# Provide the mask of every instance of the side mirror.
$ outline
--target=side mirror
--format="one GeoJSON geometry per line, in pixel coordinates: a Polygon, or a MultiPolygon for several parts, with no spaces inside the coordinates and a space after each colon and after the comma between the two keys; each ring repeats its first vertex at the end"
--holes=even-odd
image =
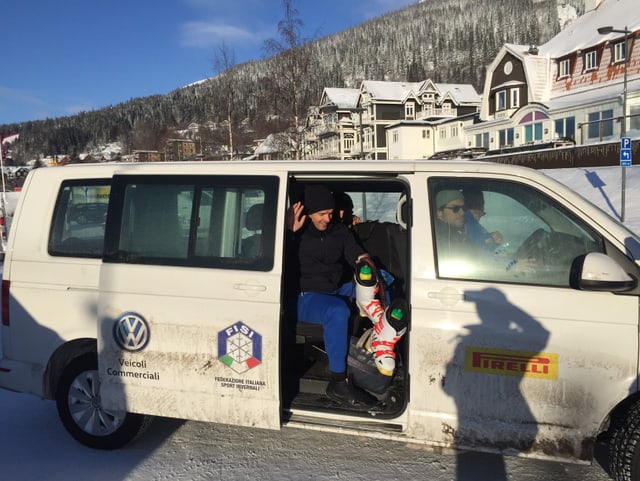
{"type": "Polygon", "coordinates": [[[614,260],[605,254],[593,252],[583,256],[581,256],[574,261],[574,269],[571,270],[579,274],[578,282],[576,287],[582,290],[620,292],[627,291],[633,289],[637,286],[637,279],[623,270],[621,266],[614,260]]]}

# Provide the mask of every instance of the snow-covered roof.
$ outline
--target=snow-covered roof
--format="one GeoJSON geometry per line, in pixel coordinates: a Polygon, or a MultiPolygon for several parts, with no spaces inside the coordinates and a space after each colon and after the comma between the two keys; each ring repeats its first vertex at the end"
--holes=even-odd
{"type": "Polygon", "coordinates": [[[361,91],[366,91],[372,99],[378,100],[401,101],[407,94],[410,90],[418,91],[422,82],[396,82],[380,81],[366,80],[362,82],[361,91]]]}
{"type": "Polygon", "coordinates": [[[605,35],[598,34],[597,28],[605,26],[611,26],[615,29],[624,30],[625,25],[630,32],[640,28],[640,6],[638,0],[602,0],[598,7],[586,13],[567,25],[565,29],[560,32],[546,43],[539,47],[539,55],[557,58],[567,55],[572,52],[600,44],[605,41],[621,37],[621,33],[612,33],[605,35]]]}
{"type": "Polygon", "coordinates": [[[356,88],[325,88],[323,92],[322,101],[322,106],[329,105],[335,105],[338,109],[345,108],[356,108],[360,90],[356,88]]]}
{"type": "Polygon", "coordinates": [[[276,138],[274,134],[269,134],[265,140],[254,150],[254,155],[261,155],[265,154],[278,153],[279,150],[276,144],[277,143],[276,138]]]}
{"type": "MultiPolygon", "coordinates": [[[[362,82],[361,91],[366,91],[372,99],[377,100],[396,101],[401,102],[410,94],[417,94],[428,80],[417,82],[398,82],[376,81],[367,80],[362,82]]],[[[469,103],[479,103],[481,98],[472,85],[468,84],[432,83],[442,98],[448,94],[452,98],[458,103],[462,104],[469,103]]]]}
{"type": "Polygon", "coordinates": [[[282,133],[277,133],[273,134],[269,134],[265,140],[254,150],[254,155],[275,154],[281,153],[290,147],[291,147],[291,140],[286,134],[282,133]]]}
{"type": "Polygon", "coordinates": [[[530,101],[535,102],[541,102],[550,98],[551,92],[551,73],[550,75],[551,60],[547,57],[527,52],[524,57],[525,69],[527,73],[528,82],[530,97],[530,101]]]}
{"type": "Polygon", "coordinates": [[[438,83],[434,83],[441,96],[445,96],[448,94],[458,102],[463,104],[468,103],[481,103],[481,98],[475,89],[471,84],[460,84],[438,83]]]}
{"type": "MultiPolygon", "coordinates": [[[[505,44],[488,69],[493,71],[507,52],[522,60],[526,72],[530,102],[539,102],[548,105],[562,105],[576,102],[576,92],[559,91],[555,92],[551,91],[553,76],[551,70],[553,63],[558,59],[583,49],[593,47],[609,40],[622,37],[620,33],[613,33],[605,35],[598,34],[597,28],[605,26],[611,26],[615,29],[624,30],[625,25],[630,32],[640,28],[640,10],[637,0],[603,0],[596,8],[587,12],[566,26],[567,27],[546,43],[533,49],[529,45],[505,44]],[[572,100],[561,100],[568,95],[572,100]]],[[[486,90],[489,85],[485,85],[485,96],[491,93],[486,90]]],[[[594,92],[592,85],[588,90],[594,92]]]]}
{"type": "Polygon", "coordinates": [[[7,144],[11,143],[15,141],[19,138],[19,134],[17,133],[13,133],[15,134],[10,134],[2,137],[2,142],[3,144],[7,144]]]}

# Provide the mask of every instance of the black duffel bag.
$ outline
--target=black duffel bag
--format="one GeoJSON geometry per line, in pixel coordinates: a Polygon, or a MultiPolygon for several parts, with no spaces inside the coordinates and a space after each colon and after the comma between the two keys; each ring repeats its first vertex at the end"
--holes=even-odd
{"type": "Polygon", "coordinates": [[[365,349],[365,343],[369,338],[373,328],[369,328],[360,338],[351,337],[350,342],[347,363],[348,374],[351,381],[354,385],[369,392],[376,394],[385,394],[393,380],[393,376],[386,376],[380,373],[376,367],[373,354],[369,352],[365,349]]]}

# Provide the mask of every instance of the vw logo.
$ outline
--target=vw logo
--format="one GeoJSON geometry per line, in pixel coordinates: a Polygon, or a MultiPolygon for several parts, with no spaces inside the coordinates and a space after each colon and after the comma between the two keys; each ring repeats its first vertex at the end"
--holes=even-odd
{"type": "Polygon", "coordinates": [[[148,323],[140,316],[134,313],[126,313],[121,315],[114,325],[113,334],[115,342],[123,349],[132,352],[143,350],[149,342],[150,332],[148,323]]]}

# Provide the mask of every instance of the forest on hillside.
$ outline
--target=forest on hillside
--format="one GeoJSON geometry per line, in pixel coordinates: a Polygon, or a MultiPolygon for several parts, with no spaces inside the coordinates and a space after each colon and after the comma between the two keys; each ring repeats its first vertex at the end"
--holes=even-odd
{"type": "MultiPolygon", "coordinates": [[[[486,67],[505,43],[540,45],[559,32],[557,0],[441,0],[421,2],[373,19],[333,35],[307,42],[296,36],[292,45],[274,38],[271,57],[236,65],[219,61],[219,74],[209,79],[160,95],[132,99],[119,104],[70,116],[0,126],[2,135],[19,133],[20,137],[12,146],[12,161],[17,164],[51,155],[75,155],[93,150],[109,142],[121,142],[124,154],[136,150],[161,150],[166,140],[194,122],[203,126],[199,135],[221,155],[229,146],[232,132],[232,149],[240,155],[250,152],[254,141],[304,122],[307,107],[318,104],[324,87],[358,87],[363,80],[415,81],[429,78],[436,82],[469,83],[482,93],[486,67]]],[[[584,8],[584,0],[570,1],[581,14],[584,8]]]]}

